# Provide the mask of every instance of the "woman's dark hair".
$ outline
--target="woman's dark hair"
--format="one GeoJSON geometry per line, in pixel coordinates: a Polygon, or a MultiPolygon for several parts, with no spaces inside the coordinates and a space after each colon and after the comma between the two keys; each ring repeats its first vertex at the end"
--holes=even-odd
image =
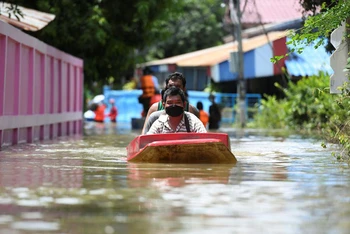
{"type": "Polygon", "coordinates": [[[198,101],[196,106],[198,110],[203,110],[203,103],[200,101],[198,101]]]}
{"type": "Polygon", "coordinates": [[[181,99],[183,103],[186,101],[186,98],[184,93],[180,88],[176,87],[171,87],[167,89],[164,93],[162,101],[165,103],[167,99],[168,96],[173,96],[180,95],[181,99]]]}
{"type": "Polygon", "coordinates": [[[153,72],[151,68],[149,67],[145,67],[143,70],[143,75],[148,75],[153,74],[153,72]]]}

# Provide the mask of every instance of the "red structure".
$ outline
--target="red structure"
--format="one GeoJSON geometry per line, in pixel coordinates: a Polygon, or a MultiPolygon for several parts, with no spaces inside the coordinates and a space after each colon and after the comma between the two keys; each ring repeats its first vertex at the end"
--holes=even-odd
{"type": "Polygon", "coordinates": [[[156,134],[142,135],[138,136],[131,141],[127,147],[127,161],[132,162],[159,163],[206,163],[217,164],[222,163],[226,164],[231,163],[235,163],[238,161],[232,153],[228,134],[224,133],[205,133],[183,132],[177,132],[179,133],[156,134]]]}
{"type": "Polygon", "coordinates": [[[72,56],[46,44],[1,21],[0,22],[0,148],[3,146],[49,139],[53,139],[60,136],[82,134],[83,82],[83,60],[72,56]]]}

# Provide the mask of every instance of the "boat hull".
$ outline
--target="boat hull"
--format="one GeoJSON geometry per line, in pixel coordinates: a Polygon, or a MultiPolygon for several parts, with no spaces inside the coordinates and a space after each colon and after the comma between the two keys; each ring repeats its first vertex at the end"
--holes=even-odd
{"type": "Polygon", "coordinates": [[[127,160],[131,162],[163,163],[211,163],[215,164],[218,163],[236,163],[237,161],[230,149],[230,142],[227,134],[221,133],[175,133],[173,134],[164,134],[142,135],[137,137],[128,145],[127,150],[128,153],[127,160]]]}

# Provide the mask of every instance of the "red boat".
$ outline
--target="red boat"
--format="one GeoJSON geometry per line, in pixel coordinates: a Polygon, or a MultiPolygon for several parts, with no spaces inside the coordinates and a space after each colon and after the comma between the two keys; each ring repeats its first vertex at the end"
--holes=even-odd
{"type": "Polygon", "coordinates": [[[127,161],[132,162],[163,163],[236,163],[237,161],[231,150],[230,142],[228,134],[224,133],[189,133],[177,133],[159,134],[141,135],[132,140],[127,147],[127,161]]]}

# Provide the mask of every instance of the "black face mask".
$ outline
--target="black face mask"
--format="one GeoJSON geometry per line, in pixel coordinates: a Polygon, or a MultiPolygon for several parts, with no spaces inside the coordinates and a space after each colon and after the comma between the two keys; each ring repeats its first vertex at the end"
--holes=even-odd
{"type": "Polygon", "coordinates": [[[167,107],[166,106],[165,110],[168,115],[173,117],[177,117],[181,115],[182,113],[183,115],[184,109],[184,108],[180,106],[176,105],[172,105],[167,107]]]}

